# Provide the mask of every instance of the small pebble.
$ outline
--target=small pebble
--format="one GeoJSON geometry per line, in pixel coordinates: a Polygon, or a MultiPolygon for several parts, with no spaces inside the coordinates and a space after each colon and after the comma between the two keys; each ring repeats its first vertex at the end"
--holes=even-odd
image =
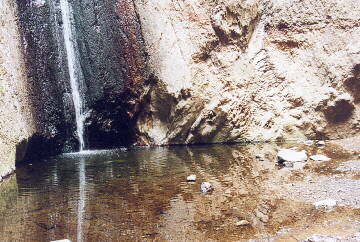
{"type": "Polygon", "coordinates": [[[213,184],[211,184],[208,182],[204,182],[201,184],[200,191],[203,193],[207,193],[213,191],[214,189],[212,185],[213,184]]]}
{"type": "Polygon", "coordinates": [[[319,141],[318,140],[317,145],[322,146],[326,145],[325,144],[325,141],[319,141]]]}
{"type": "Polygon", "coordinates": [[[237,222],[236,225],[237,226],[243,226],[250,225],[250,222],[246,220],[241,220],[237,222]]]}
{"type": "Polygon", "coordinates": [[[314,155],[309,157],[311,158],[309,159],[316,161],[329,161],[332,159],[328,157],[323,155],[314,155]]]}
{"type": "Polygon", "coordinates": [[[302,143],[308,146],[312,146],[314,143],[315,142],[311,140],[307,140],[302,143]]]}
{"type": "Polygon", "coordinates": [[[196,175],[189,175],[186,180],[188,181],[186,182],[195,182],[196,180],[196,175]]]}

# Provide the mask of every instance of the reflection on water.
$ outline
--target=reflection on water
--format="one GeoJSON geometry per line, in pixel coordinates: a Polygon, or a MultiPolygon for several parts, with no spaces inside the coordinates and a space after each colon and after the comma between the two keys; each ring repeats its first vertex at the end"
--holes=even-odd
{"type": "Polygon", "coordinates": [[[227,146],[223,145],[162,148],[92,152],[81,154],[67,154],[30,165],[19,167],[16,175],[0,186],[0,241],[48,241],[67,238],[73,241],[180,241],[193,240],[197,241],[212,240],[227,241],[257,239],[277,239],[287,241],[302,239],[314,233],[350,233],[358,231],[359,210],[348,207],[339,207],[334,211],[326,213],[315,209],[311,203],[302,202],[301,199],[288,199],[286,187],[290,184],[307,181],[310,176],[314,179],[320,175],[311,165],[302,169],[282,169],[276,165],[274,155],[279,147],[269,144],[243,146],[237,145],[227,146]],[[216,189],[210,194],[201,194],[199,188],[202,181],[209,181],[216,189]],[[197,174],[196,183],[186,183],[186,177],[191,174],[197,174]],[[267,159],[261,161],[254,158],[257,153],[267,154],[267,159]],[[237,226],[237,222],[244,219],[250,222],[250,226],[237,226]]]}
{"type": "Polygon", "coordinates": [[[86,177],[85,162],[85,158],[80,156],[79,161],[79,190],[78,209],[78,220],[77,237],[77,241],[80,242],[82,241],[82,233],[83,217],[85,210],[86,190],[86,177]]]}

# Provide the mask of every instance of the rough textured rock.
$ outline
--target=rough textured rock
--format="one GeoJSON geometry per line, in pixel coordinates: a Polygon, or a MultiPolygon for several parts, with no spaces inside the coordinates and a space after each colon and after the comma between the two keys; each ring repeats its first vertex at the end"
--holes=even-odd
{"type": "MultiPolygon", "coordinates": [[[[5,0],[0,2],[0,133],[0,178],[10,173],[15,167],[15,161],[40,158],[46,155],[78,150],[77,146],[74,105],[72,99],[63,33],[63,26],[59,1],[45,0],[38,1],[26,0],[5,0]]],[[[76,50],[82,71],[79,77],[85,80],[82,94],[88,114],[86,125],[87,148],[110,148],[133,143],[135,138],[134,123],[140,109],[140,101],[150,79],[147,74],[145,53],[139,20],[132,0],[97,0],[75,1],[69,0],[73,14],[72,24],[73,24],[76,50]]]]}
{"type": "Polygon", "coordinates": [[[33,122],[31,109],[27,98],[29,94],[27,91],[25,82],[26,78],[25,66],[23,60],[23,56],[21,50],[20,34],[16,24],[16,17],[17,9],[13,1],[5,0],[0,2],[0,180],[11,173],[15,168],[15,160],[19,160],[23,158],[27,144],[27,139],[35,132],[35,126],[33,122]]]}
{"type": "MultiPolygon", "coordinates": [[[[108,0],[104,1],[96,0],[74,1],[68,0],[72,13],[73,33],[77,58],[81,67],[78,77],[84,83],[80,91],[88,118],[85,123],[87,148],[109,148],[131,143],[134,132],[132,119],[136,116],[140,95],[146,86],[143,78],[147,78],[145,65],[145,55],[139,22],[132,0],[108,0]]],[[[33,104],[41,137],[48,137],[58,146],[62,151],[77,150],[75,115],[72,99],[67,64],[67,54],[64,47],[63,26],[59,2],[47,0],[39,2],[18,0],[20,30],[24,42],[26,65],[28,76],[28,89],[33,90],[34,96],[31,100],[33,104]]]]}
{"type": "Polygon", "coordinates": [[[143,143],[157,144],[224,142],[255,140],[313,139],[342,138],[349,137],[359,132],[360,126],[359,83],[360,63],[359,41],[360,35],[360,7],[357,0],[344,1],[274,0],[170,1],[135,0],[141,22],[152,71],[157,78],[151,89],[137,124],[143,143]]]}

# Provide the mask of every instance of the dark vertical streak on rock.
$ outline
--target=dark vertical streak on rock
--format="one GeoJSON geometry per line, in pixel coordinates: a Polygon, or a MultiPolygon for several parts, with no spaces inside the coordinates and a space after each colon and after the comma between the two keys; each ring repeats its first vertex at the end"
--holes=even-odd
{"type": "Polygon", "coordinates": [[[70,106],[65,103],[66,99],[66,90],[69,90],[66,73],[66,66],[63,66],[61,60],[62,56],[59,52],[62,48],[56,35],[58,23],[52,13],[50,5],[36,6],[30,0],[17,0],[19,22],[18,22],[20,31],[24,46],[23,50],[27,72],[27,78],[26,82],[29,100],[34,120],[36,133],[29,141],[24,159],[37,159],[43,156],[53,154],[72,149],[66,143],[70,140],[71,128],[73,122],[71,114],[73,110],[66,110],[63,106],[70,106]]]}

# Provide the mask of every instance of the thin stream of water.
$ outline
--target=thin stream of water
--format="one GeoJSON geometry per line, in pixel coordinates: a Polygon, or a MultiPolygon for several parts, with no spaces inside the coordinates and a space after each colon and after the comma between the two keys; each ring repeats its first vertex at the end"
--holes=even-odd
{"type": "MultiPolygon", "coordinates": [[[[85,149],[84,132],[84,123],[85,119],[84,108],[84,104],[81,95],[81,87],[83,86],[82,79],[78,77],[81,73],[81,69],[77,60],[75,40],[73,32],[72,23],[73,16],[71,7],[69,4],[68,0],[60,0],[60,5],[62,14],[63,26],[63,32],[65,45],[67,56],[69,74],[73,101],[75,110],[76,126],[78,139],[81,153],[85,149]]],[[[84,158],[80,158],[79,163],[79,194],[77,216],[78,221],[77,224],[77,241],[79,242],[83,241],[83,218],[85,210],[86,192],[86,179],[85,162],[84,158]]]]}
{"type": "Polygon", "coordinates": [[[80,147],[80,151],[85,150],[84,129],[84,123],[86,116],[85,117],[84,103],[81,96],[81,90],[83,85],[81,77],[81,69],[77,57],[76,50],[76,41],[73,33],[74,29],[72,23],[73,16],[71,7],[69,4],[68,0],[60,0],[60,5],[62,14],[63,26],[63,31],[65,46],[67,54],[68,68],[69,73],[72,92],[72,95],[75,111],[77,134],[80,147]]]}

